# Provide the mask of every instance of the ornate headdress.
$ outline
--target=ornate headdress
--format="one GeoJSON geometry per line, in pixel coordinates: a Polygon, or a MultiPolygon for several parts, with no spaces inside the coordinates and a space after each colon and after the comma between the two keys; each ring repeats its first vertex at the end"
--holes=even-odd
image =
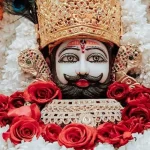
{"type": "Polygon", "coordinates": [[[120,4],[118,0],[44,0],[46,1],[40,0],[21,0],[23,1],[17,0],[5,0],[6,7],[5,9],[9,12],[13,14],[21,15],[31,20],[33,23],[38,24],[37,31],[39,35],[39,40],[40,48],[44,48],[46,45],[50,44],[50,46],[54,46],[58,44],[58,43],[67,39],[74,38],[93,38],[102,41],[110,42],[115,44],[119,46],[121,34],[121,9],[120,4]]]}
{"type": "Polygon", "coordinates": [[[118,0],[44,0],[46,1],[41,0],[37,0],[37,4],[38,10],[37,8],[38,16],[38,23],[39,27],[38,31],[40,38],[40,44],[41,48],[42,48],[49,44],[53,47],[62,41],[67,39],[80,37],[85,38],[92,38],[97,39],[101,41],[111,42],[117,44],[115,45],[119,45],[121,32],[121,15],[120,4],[118,0]]]}

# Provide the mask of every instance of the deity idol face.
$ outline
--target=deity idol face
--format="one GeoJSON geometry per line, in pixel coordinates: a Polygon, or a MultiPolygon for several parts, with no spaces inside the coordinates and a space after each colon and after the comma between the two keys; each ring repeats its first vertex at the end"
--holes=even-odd
{"type": "Polygon", "coordinates": [[[52,69],[52,70],[54,81],[61,88],[64,98],[101,98],[105,92],[110,78],[110,57],[109,52],[106,46],[101,42],[96,40],[88,39],[74,39],[72,40],[68,40],[62,43],[58,48],[55,53],[55,56],[53,56],[55,63],[55,69],[52,69]]]}

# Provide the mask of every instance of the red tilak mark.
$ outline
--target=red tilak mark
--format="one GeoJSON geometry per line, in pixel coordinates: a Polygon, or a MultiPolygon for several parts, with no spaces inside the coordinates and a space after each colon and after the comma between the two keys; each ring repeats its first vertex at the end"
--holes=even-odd
{"type": "Polygon", "coordinates": [[[78,40],[74,40],[76,41],[72,41],[67,44],[67,46],[79,46],[80,45],[80,41],[78,40]]]}
{"type": "Polygon", "coordinates": [[[83,54],[85,51],[85,46],[81,46],[82,52],[83,54]]]}
{"type": "Polygon", "coordinates": [[[86,42],[85,40],[81,40],[80,42],[80,46],[83,54],[85,52],[85,48],[86,42]]]}
{"type": "Polygon", "coordinates": [[[81,79],[77,81],[76,84],[78,87],[86,88],[87,87],[90,85],[88,81],[84,79],[81,79]]]}
{"type": "Polygon", "coordinates": [[[99,45],[99,43],[95,41],[87,40],[87,45],[99,45]]]}
{"type": "Polygon", "coordinates": [[[81,49],[83,54],[85,51],[85,44],[84,43],[80,43],[81,49]]]}

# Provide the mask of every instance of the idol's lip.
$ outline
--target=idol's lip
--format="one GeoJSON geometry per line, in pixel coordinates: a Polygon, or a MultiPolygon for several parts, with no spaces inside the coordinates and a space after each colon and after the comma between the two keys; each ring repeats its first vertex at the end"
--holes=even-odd
{"type": "Polygon", "coordinates": [[[80,79],[75,83],[76,85],[77,86],[83,88],[89,87],[90,83],[85,79],[80,79]]]}

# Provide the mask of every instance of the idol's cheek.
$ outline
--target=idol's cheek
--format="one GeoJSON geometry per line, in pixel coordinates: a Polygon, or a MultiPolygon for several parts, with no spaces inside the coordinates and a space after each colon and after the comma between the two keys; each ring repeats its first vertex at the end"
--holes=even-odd
{"type": "Polygon", "coordinates": [[[66,84],[69,82],[65,79],[64,74],[72,76],[76,76],[77,75],[76,70],[79,66],[79,62],[75,62],[77,63],[57,63],[56,66],[56,73],[58,78],[61,83],[66,84]]]}
{"type": "Polygon", "coordinates": [[[100,75],[102,72],[103,74],[103,76],[102,79],[98,82],[103,83],[107,80],[109,73],[110,69],[109,71],[109,62],[99,63],[93,63],[87,62],[87,65],[89,69],[89,75],[96,77],[100,75]]]}

